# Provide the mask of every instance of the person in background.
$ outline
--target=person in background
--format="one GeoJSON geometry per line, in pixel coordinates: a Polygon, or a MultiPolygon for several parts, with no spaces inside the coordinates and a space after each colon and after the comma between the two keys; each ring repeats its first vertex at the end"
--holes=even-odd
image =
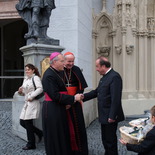
{"type": "Polygon", "coordinates": [[[40,104],[39,100],[36,100],[35,97],[40,94],[43,90],[39,72],[38,73],[38,69],[32,64],[27,64],[25,67],[25,72],[26,76],[24,79],[22,86],[19,88],[18,93],[22,95],[25,95],[25,103],[21,112],[20,119],[20,125],[26,129],[27,137],[28,142],[27,143],[25,147],[23,147],[23,150],[27,150],[36,149],[35,133],[38,137],[39,139],[39,143],[41,140],[43,135],[42,131],[33,125],[33,120],[37,119],[39,116],[40,108],[40,104]],[[34,78],[34,80],[36,87],[36,91],[33,84],[32,78],[34,78]]]}
{"type": "Polygon", "coordinates": [[[102,143],[105,149],[105,155],[118,155],[117,140],[117,136],[116,134],[118,123],[119,122],[124,120],[124,115],[122,107],[121,99],[122,95],[122,79],[120,75],[115,71],[111,68],[111,65],[107,58],[100,56],[96,61],[96,69],[102,77],[101,78],[97,88],[96,89],[84,94],[83,99],[84,97],[83,101],[86,101],[97,97],[98,101],[98,109],[99,121],[101,124],[102,143]]]}
{"type": "Polygon", "coordinates": [[[45,72],[42,79],[43,87],[45,94],[45,99],[43,105],[42,113],[43,127],[44,139],[46,154],[49,155],[71,155],[70,137],[69,132],[69,127],[67,118],[66,107],[68,105],[72,105],[77,103],[74,102],[79,101],[81,101],[81,95],[77,94],[73,96],[67,94],[67,92],[65,84],[61,76],[61,72],[63,71],[64,67],[64,57],[61,53],[57,52],[53,52],[50,56],[50,66],[45,72]]]}
{"type": "MultiPolygon", "coordinates": [[[[143,141],[139,144],[130,144],[125,141],[126,140],[120,139],[119,141],[124,145],[125,145],[128,151],[133,151],[137,153],[139,154],[137,155],[155,155],[155,127],[154,125],[153,127],[147,134],[143,141]]],[[[151,113],[151,118],[152,124],[154,124],[155,125],[155,106],[153,106],[150,111],[151,113]]]]}
{"type": "MultiPolygon", "coordinates": [[[[86,133],[84,117],[83,115],[82,102],[76,102],[75,104],[66,107],[69,125],[70,133],[70,141],[73,155],[88,155],[88,150],[87,137],[86,133]]],[[[74,62],[75,58],[74,54],[70,52],[66,52],[64,55],[65,59],[64,66],[63,79],[65,82],[66,88],[68,92],[69,95],[74,95],[79,93],[83,93],[85,88],[87,87],[87,84],[85,79],[79,67],[74,65],[74,62]]]]}

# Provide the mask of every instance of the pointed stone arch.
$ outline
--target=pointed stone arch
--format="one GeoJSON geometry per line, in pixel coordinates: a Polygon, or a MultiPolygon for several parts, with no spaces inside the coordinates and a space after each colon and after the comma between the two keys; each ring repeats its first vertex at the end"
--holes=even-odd
{"type": "MultiPolygon", "coordinates": [[[[95,16],[94,15],[93,22],[93,33],[92,31],[93,37],[93,60],[94,62],[97,58],[98,57],[102,55],[106,57],[112,62],[113,50],[112,46],[113,42],[112,33],[113,26],[112,25],[112,21],[111,17],[107,14],[103,12],[102,11],[99,15],[95,16]]],[[[95,75],[94,79],[96,79],[96,85],[99,78],[99,75],[97,74],[93,74],[95,75]]],[[[95,69],[94,67],[94,71],[95,73],[95,69]]]]}

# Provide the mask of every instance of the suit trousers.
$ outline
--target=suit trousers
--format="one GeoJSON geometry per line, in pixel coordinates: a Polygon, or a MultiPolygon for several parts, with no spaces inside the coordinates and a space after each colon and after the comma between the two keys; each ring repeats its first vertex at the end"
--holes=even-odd
{"type": "Polygon", "coordinates": [[[118,123],[110,123],[108,124],[101,124],[101,129],[102,141],[105,151],[105,155],[118,155],[117,142],[117,136],[116,134],[118,123]]]}
{"type": "Polygon", "coordinates": [[[26,129],[27,135],[27,139],[28,141],[27,146],[29,147],[33,146],[31,147],[35,146],[35,133],[37,136],[41,136],[42,135],[42,131],[34,126],[33,123],[33,119],[28,120],[24,120],[20,119],[20,125],[26,129]]]}

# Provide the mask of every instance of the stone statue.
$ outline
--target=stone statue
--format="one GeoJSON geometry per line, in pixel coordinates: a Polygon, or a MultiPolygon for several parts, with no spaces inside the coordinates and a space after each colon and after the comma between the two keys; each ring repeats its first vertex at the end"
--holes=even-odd
{"type": "Polygon", "coordinates": [[[52,10],[55,9],[55,1],[53,0],[19,0],[18,4],[16,4],[16,8],[20,16],[27,22],[28,26],[28,32],[24,37],[28,40],[30,39],[29,43],[26,44],[28,44],[34,42],[32,41],[38,42],[38,38],[39,39],[46,43],[47,42],[50,40],[54,40],[47,36],[47,30],[49,26],[49,23],[52,10]]]}

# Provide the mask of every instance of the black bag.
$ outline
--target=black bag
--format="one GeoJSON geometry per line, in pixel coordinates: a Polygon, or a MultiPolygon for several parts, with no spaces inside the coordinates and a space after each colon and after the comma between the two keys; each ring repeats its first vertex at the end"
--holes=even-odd
{"type": "MultiPolygon", "coordinates": [[[[37,100],[43,97],[44,96],[44,92],[40,93],[42,94],[37,95],[34,99],[38,99],[37,100]]],[[[34,77],[33,76],[32,81],[35,89],[36,91],[36,86],[34,81],[34,77]]]]}

